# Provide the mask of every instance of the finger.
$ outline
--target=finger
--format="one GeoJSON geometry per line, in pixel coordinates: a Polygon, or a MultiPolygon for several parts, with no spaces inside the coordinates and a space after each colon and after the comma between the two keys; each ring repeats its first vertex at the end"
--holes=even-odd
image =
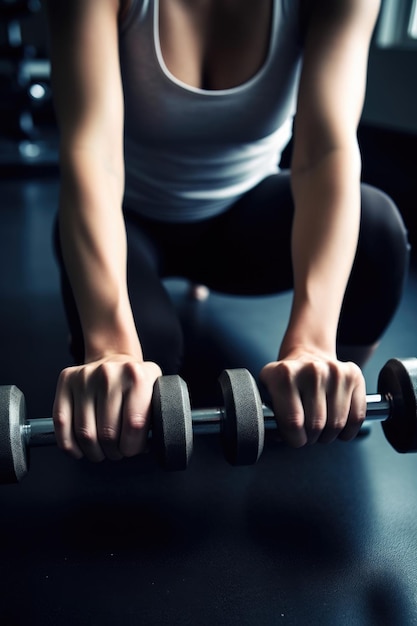
{"type": "Polygon", "coordinates": [[[292,364],[284,361],[277,362],[266,365],[261,372],[261,380],[267,387],[271,400],[278,429],[279,439],[295,448],[304,446],[307,442],[307,436],[304,427],[304,410],[295,380],[292,364]]]}
{"type": "Polygon", "coordinates": [[[119,447],[120,452],[123,456],[130,457],[139,454],[145,450],[147,444],[150,420],[150,411],[152,388],[150,391],[136,386],[126,392],[123,399],[122,416],[122,426],[119,447]]]}
{"type": "Polygon", "coordinates": [[[326,425],[322,433],[319,438],[320,443],[328,444],[333,442],[340,434],[343,430],[347,422],[351,402],[352,386],[352,382],[349,374],[341,364],[331,364],[329,367],[329,375],[326,392],[327,404],[327,416],[326,425]]]}
{"type": "Polygon", "coordinates": [[[105,457],[98,441],[96,421],[96,410],[95,401],[93,396],[88,397],[84,394],[76,394],[74,397],[74,431],[77,442],[84,455],[92,462],[101,462],[105,457]]]}
{"type": "Polygon", "coordinates": [[[316,443],[321,435],[328,419],[327,413],[326,386],[326,376],[314,365],[314,375],[310,377],[310,380],[300,392],[304,410],[305,418],[305,428],[309,445],[316,443]]]}
{"type": "Polygon", "coordinates": [[[327,412],[326,397],[325,393],[318,393],[313,396],[309,396],[308,398],[303,398],[303,402],[305,415],[305,427],[308,445],[312,445],[316,443],[322,435],[327,423],[327,412]]]}
{"type": "Polygon", "coordinates": [[[119,449],[119,444],[121,429],[122,414],[123,396],[120,387],[112,387],[106,392],[100,393],[97,402],[97,433],[100,446],[106,458],[110,460],[119,460],[124,458],[119,449]]]}
{"type": "Polygon", "coordinates": [[[350,392],[346,392],[342,389],[339,389],[336,393],[328,394],[327,399],[327,416],[326,425],[321,434],[318,440],[320,443],[329,444],[336,440],[345,427],[348,418],[350,403],[350,392]]]}
{"type": "Polygon", "coordinates": [[[298,448],[306,445],[308,440],[304,425],[304,409],[299,395],[297,389],[293,389],[285,393],[279,394],[280,398],[274,401],[275,412],[280,436],[287,443],[293,447],[298,448]]]}
{"type": "Polygon", "coordinates": [[[347,423],[345,427],[339,435],[339,439],[345,441],[349,441],[353,439],[358,435],[359,431],[362,426],[366,416],[367,403],[366,402],[366,386],[363,379],[354,389],[352,394],[350,408],[347,423]]]}
{"type": "Polygon", "coordinates": [[[68,371],[64,371],[61,375],[58,381],[52,413],[57,444],[59,448],[77,459],[84,457],[82,451],[78,445],[74,434],[72,418],[73,414],[73,404],[72,393],[68,385],[68,371]]]}
{"type": "Polygon", "coordinates": [[[325,443],[329,443],[333,441],[337,438],[346,438],[348,440],[356,436],[362,424],[366,411],[365,381],[358,367],[352,363],[345,363],[342,367],[335,371],[332,389],[328,396],[328,420],[326,428],[320,440],[325,443]]]}

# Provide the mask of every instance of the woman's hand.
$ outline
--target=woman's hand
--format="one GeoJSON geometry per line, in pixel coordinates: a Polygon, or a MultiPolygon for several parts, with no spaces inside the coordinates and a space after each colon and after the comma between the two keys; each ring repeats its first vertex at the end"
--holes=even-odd
{"type": "Polygon", "coordinates": [[[117,460],[143,452],[146,446],[149,426],[151,400],[155,381],[161,374],[159,366],[151,362],[140,362],[128,355],[113,355],[81,366],[67,368],[61,373],[58,381],[53,411],[53,417],[58,446],[76,458],[86,457],[93,462],[99,462],[105,459],[117,460]]]}
{"type": "Polygon", "coordinates": [[[280,435],[285,442],[294,447],[300,447],[318,442],[329,443],[337,438],[347,441],[353,439],[357,434],[366,416],[366,390],[364,378],[358,366],[351,362],[341,362],[336,359],[319,354],[297,351],[286,355],[281,360],[267,364],[261,371],[260,378],[267,388],[271,397],[280,435]]]}

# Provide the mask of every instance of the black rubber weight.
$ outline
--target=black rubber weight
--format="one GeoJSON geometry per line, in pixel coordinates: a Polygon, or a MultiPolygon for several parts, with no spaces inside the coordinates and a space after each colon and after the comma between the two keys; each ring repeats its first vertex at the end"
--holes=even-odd
{"type": "Polygon", "coordinates": [[[392,417],[381,424],[386,438],[396,451],[404,453],[417,451],[417,358],[409,358],[407,359],[390,359],[381,370],[378,380],[378,392],[383,395],[392,396],[394,405],[392,417]]]}
{"type": "Polygon", "coordinates": [[[193,437],[191,408],[187,385],[179,375],[158,377],[154,387],[152,406],[152,444],[159,463],[165,469],[170,471],[183,470],[187,468],[193,451],[193,437]]]}
{"type": "Polygon", "coordinates": [[[233,465],[251,465],[257,462],[263,451],[265,430],[262,403],[256,383],[254,379],[248,370],[242,368],[238,369],[224,370],[219,378],[224,402],[224,416],[222,428],[222,436],[224,452],[227,461],[233,465]]]}
{"type": "Polygon", "coordinates": [[[19,482],[26,474],[28,470],[28,458],[22,430],[26,417],[25,399],[23,393],[15,386],[0,386],[0,483],[7,484],[19,482]]]}

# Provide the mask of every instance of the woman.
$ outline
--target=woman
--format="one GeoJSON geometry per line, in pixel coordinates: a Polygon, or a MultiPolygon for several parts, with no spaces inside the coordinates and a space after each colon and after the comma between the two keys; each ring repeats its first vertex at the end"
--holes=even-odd
{"type": "Polygon", "coordinates": [[[48,3],[54,93],[61,136],[61,184],[58,245],[62,264],[63,290],[77,365],[60,373],[53,413],[59,446],[77,458],[116,459],[141,453],[146,443],[152,389],[157,376],[178,371],[183,344],[178,320],[160,279],[165,275],[181,275],[225,292],[259,294],[294,288],[293,307],[276,362],[266,364],[259,375],[269,391],[282,438],[293,447],[355,437],[366,414],[365,382],[359,366],[369,357],[398,306],[407,263],[407,238],[396,208],[383,193],[360,184],[360,161],[356,133],[364,98],[368,50],[379,9],[379,0],[130,0],[66,0],[48,3]],[[291,172],[279,171],[280,155],[290,138],[294,113],[296,117],[291,172]],[[213,264],[213,249],[223,262],[213,264]]]}

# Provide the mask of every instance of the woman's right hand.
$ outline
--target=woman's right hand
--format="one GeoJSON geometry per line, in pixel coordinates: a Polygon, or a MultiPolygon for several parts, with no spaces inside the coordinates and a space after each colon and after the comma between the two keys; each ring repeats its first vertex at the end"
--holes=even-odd
{"type": "Polygon", "coordinates": [[[53,418],[58,446],[77,459],[85,457],[94,462],[99,462],[105,459],[116,460],[137,455],[146,449],[150,420],[150,412],[154,383],[162,373],[158,365],[152,362],[141,362],[130,356],[116,354],[80,366],[70,367],[62,371],[59,377],[53,409],[53,418]]]}

